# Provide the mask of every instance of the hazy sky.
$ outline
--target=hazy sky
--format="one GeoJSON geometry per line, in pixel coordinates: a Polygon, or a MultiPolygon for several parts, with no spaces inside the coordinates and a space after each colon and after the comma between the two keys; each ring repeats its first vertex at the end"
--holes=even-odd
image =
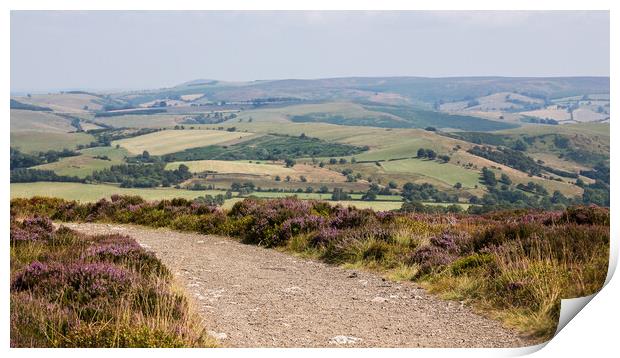
{"type": "Polygon", "coordinates": [[[13,11],[11,15],[11,91],[71,89],[128,89],[165,87],[194,79],[240,80],[358,76],[428,76],[432,77],[484,75],[519,76],[609,76],[609,12],[597,12],[339,12],[139,12],[13,11]]]}

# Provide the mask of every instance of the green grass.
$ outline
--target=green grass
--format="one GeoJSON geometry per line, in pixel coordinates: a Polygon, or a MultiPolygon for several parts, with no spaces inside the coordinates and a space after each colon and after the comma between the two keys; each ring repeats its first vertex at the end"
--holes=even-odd
{"type": "Polygon", "coordinates": [[[131,195],[138,195],[147,200],[156,200],[178,198],[194,199],[199,196],[223,194],[225,191],[194,191],[181,189],[167,188],[122,188],[113,185],[99,184],[64,183],[34,182],[36,183],[11,183],[11,198],[21,197],[26,198],[36,196],[56,197],[71,200],[76,200],[84,202],[91,202],[96,201],[102,198],[109,198],[112,194],[131,195]]]}
{"type": "Polygon", "coordinates": [[[80,144],[88,144],[94,141],[95,139],[92,135],[84,133],[71,133],[49,132],[25,131],[21,131],[17,132],[12,132],[10,140],[11,146],[17,148],[23,152],[29,153],[43,151],[69,149],[75,149],[76,146],[80,144]]]}
{"type": "Polygon", "coordinates": [[[50,163],[34,167],[34,169],[51,170],[59,175],[72,176],[83,178],[93,173],[93,171],[106,169],[114,165],[122,164],[125,158],[128,154],[126,150],[122,148],[108,147],[96,147],[85,149],[78,152],[82,153],[78,156],[61,158],[58,162],[50,163]],[[110,160],[94,158],[97,156],[107,156],[110,160]]]}
{"type": "Polygon", "coordinates": [[[460,166],[449,163],[440,163],[436,161],[417,159],[407,159],[403,160],[382,162],[381,164],[387,173],[418,173],[438,180],[452,186],[459,182],[466,188],[472,188],[478,184],[480,174],[476,171],[466,169],[460,166]]]}

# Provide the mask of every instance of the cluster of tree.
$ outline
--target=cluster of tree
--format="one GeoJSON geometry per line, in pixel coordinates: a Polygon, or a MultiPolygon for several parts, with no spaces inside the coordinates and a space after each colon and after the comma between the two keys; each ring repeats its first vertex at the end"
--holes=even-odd
{"type": "Polygon", "coordinates": [[[414,201],[412,202],[404,202],[401,207],[400,211],[403,212],[426,213],[459,213],[463,212],[463,208],[457,204],[453,204],[445,206],[437,205],[427,205],[419,201],[414,201]]]}
{"type": "Polygon", "coordinates": [[[167,162],[174,161],[203,160],[211,159],[226,160],[282,160],[307,157],[318,157],[341,156],[356,154],[368,149],[367,147],[359,147],[345,144],[328,142],[315,138],[296,136],[298,137],[270,134],[238,143],[230,146],[223,146],[213,145],[204,147],[194,148],[162,156],[162,160],[167,162]]]}
{"type": "Polygon", "coordinates": [[[237,183],[239,182],[233,182],[231,185],[231,190],[239,193],[239,195],[246,195],[251,193],[255,191],[255,184],[251,182],[237,183]]]}
{"type": "Polygon", "coordinates": [[[556,120],[551,118],[541,118],[530,116],[525,116],[520,119],[520,121],[526,123],[544,124],[551,125],[557,125],[560,123],[556,120]]]}
{"type": "Polygon", "coordinates": [[[595,165],[593,169],[589,171],[582,171],[581,174],[595,180],[595,182],[587,185],[580,179],[577,180],[577,185],[584,189],[582,199],[585,204],[594,204],[602,206],[610,206],[610,169],[608,165],[602,162],[596,165],[595,165]]]}
{"type": "Polygon", "coordinates": [[[344,200],[348,200],[352,197],[341,188],[334,188],[332,193],[331,200],[337,201],[344,200]]]}
{"type": "Polygon", "coordinates": [[[20,169],[11,170],[10,175],[10,182],[13,183],[40,182],[40,181],[59,182],[84,182],[84,180],[79,178],[75,176],[68,176],[58,175],[54,172],[50,170],[42,170],[34,169],[18,168],[20,169]]]}
{"type": "Polygon", "coordinates": [[[417,152],[417,158],[424,158],[433,160],[437,158],[437,153],[433,150],[431,149],[419,148],[417,152]]]}
{"type": "Polygon", "coordinates": [[[445,192],[440,191],[430,183],[417,184],[409,182],[403,185],[401,194],[404,201],[408,202],[423,201],[446,202],[458,202],[458,195],[451,195],[445,192]]]}
{"type": "Polygon", "coordinates": [[[193,200],[194,203],[206,205],[211,206],[222,206],[225,202],[226,199],[232,197],[232,193],[227,191],[226,195],[218,194],[214,196],[210,195],[206,195],[198,197],[193,200]]]}
{"type": "Polygon", "coordinates": [[[106,128],[88,130],[87,133],[92,135],[96,138],[96,142],[93,142],[88,145],[78,145],[77,148],[81,149],[89,147],[110,146],[112,141],[134,137],[156,132],[160,131],[162,129],[152,128],[128,129],[106,128]]]}
{"type": "Polygon", "coordinates": [[[270,104],[283,103],[295,102],[299,102],[302,100],[301,99],[293,97],[269,97],[265,98],[255,98],[249,101],[254,107],[258,107],[270,104]]]}
{"type": "Polygon", "coordinates": [[[30,167],[58,161],[60,158],[80,155],[73,150],[65,149],[58,151],[51,150],[46,152],[39,152],[31,154],[24,153],[15,148],[10,147],[10,169],[26,168],[30,167]]]}
{"type": "Polygon", "coordinates": [[[610,184],[610,167],[603,162],[596,164],[592,170],[580,171],[580,174],[584,176],[595,180],[599,180],[606,184],[610,184]]]}
{"type": "MultiPolygon", "coordinates": [[[[509,97],[509,95],[507,95],[505,99],[506,101],[507,102],[520,106],[520,110],[519,108],[518,111],[531,111],[540,109],[544,107],[544,105],[540,103],[531,102],[509,97]]],[[[518,109],[514,108],[510,108],[509,111],[515,111],[518,109]]]]}
{"type": "Polygon", "coordinates": [[[372,201],[376,200],[378,195],[390,195],[392,194],[390,190],[389,186],[385,187],[381,187],[377,184],[373,182],[370,186],[368,191],[362,195],[361,200],[368,201],[372,201]]]}
{"type": "Polygon", "coordinates": [[[545,187],[540,184],[535,183],[530,181],[527,185],[521,183],[517,185],[517,188],[521,190],[540,195],[548,195],[548,192],[545,187]]]}
{"type": "Polygon", "coordinates": [[[180,183],[192,177],[187,166],[182,164],[176,170],[165,170],[165,163],[156,163],[154,164],[127,164],[115,165],[107,169],[93,172],[87,179],[89,181],[101,182],[120,183],[121,187],[141,187],[145,188],[162,186],[166,187],[180,183]]]}
{"type": "Polygon", "coordinates": [[[515,169],[528,173],[532,175],[537,175],[541,173],[542,168],[538,163],[528,156],[519,151],[504,147],[501,147],[495,150],[491,147],[485,146],[483,147],[479,146],[475,146],[468,150],[469,153],[488,159],[497,163],[503,164],[515,169]]]}
{"type": "Polygon", "coordinates": [[[143,109],[129,109],[125,110],[105,111],[100,111],[95,113],[95,117],[111,117],[129,115],[149,115],[161,113],[165,113],[167,109],[157,108],[147,108],[143,109]]]}
{"type": "Polygon", "coordinates": [[[227,120],[236,118],[237,114],[234,113],[226,114],[222,112],[216,112],[212,113],[200,113],[196,115],[188,116],[183,119],[183,124],[216,124],[221,123],[227,120]]]}

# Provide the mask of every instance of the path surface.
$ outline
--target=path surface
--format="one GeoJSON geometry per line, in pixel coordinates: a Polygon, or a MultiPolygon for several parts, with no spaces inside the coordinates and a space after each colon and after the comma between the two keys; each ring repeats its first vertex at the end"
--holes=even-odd
{"type": "Polygon", "coordinates": [[[514,333],[502,328],[499,322],[483,318],[457,302],[443,301],[428,294],[414,284],[385,281],[377,275],[327,265],[320,262],[298,258],[277,251],[239,243],[227,238],[131,226],[103,224],[69,224],[64,225],[82,232],[92,234],[120,233],[131,236],[146,248],[153,251],[173,272],[178,280],[186,285],[187,292],[194,297],[198,311],[211,333],[225,346],[240,347],[507,347],[530,345],[514,333]]]}

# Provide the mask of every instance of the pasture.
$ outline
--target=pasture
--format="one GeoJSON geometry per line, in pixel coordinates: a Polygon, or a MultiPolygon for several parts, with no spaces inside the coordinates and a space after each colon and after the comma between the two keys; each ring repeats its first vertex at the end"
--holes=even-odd
{"type": "Polygon", "coordinates": [[[83,132],[79,133],[48,132],[34,131],[19,131],[17,132],[11,132],[10,137],[11,146],[18,149],[23,152],[30,153],[35,152],[52,150],[73,149],[80,144],[84,145],[92,142],[96,139],[91,135],[83,132]]]}
{"type": "Polygon", "coordinates": [[[112,194],[129,195],[138,195],[147,200],[157,200],[177,198],[193,199],[199,196],[223,194],[225,191],[195,191],[171,188],[121,188],[115,185],[99,184],[89,184],[57,182],[53,183],[47,182],[37,182],[33,183],[11,183],[11,198],[40,196],[55,197],[71,200],[76,200],[84,202],[93,202],[103,198],[109,198],[112,194]]]}
{"type": "Polygon", "coordinates": [[[107,147],[95,147],[81,150],[79,156],[68,157],[62,158],[58,161],[34,167],[34,169],[49,170],[53,170],[57,175],[75,176],[83,178],[93,173],[93,171],[106,169],[114,165],[122,164],[128,152],[123,148],[107,147]],[[109,160],[103,159],[105,157],[109,158],[109,160]]]}
{"type": "Polygon", "coordinates": [[[209,171],[224,174],[238,174],[260,176],[274,178],[278,175],[283,181],[289,175],[292,181],[301,181],[300,177],[304,176],[308,182],[344,182],[345,178],[342,174],[323,168],[302,164],[298,164],[289,168],[285,167],[283,163],[276,162],[256,161],[231,161],[209,160],[201,160],[197,161],[175,162],[167,164],[166,169],[176,169],[181,164],[188,166],[191,172],[196,173],[209,171]]]}
{"type": "Polygon", "coordinates": [[[252,135],[254,133],[220,131],[210,130],[166,130],[158,132],[120,140],[112,142],[113,147],[118,144],[132,154],[140,154],[146,150],[152,155],[160,155],[178,152],[186,149],[216,145],[224,145],[252,135]]]}
{"type": "Polygon", "coordinates": [[[382,162],[381,165],[387,173],[417,173],[443,182],[451,186],[455,185],[459,181],[465,189],[474,188],[479,182],[479,171],[466,169],[461,166],[450,163],[440,163],[436,161],[419,159],[406,159],[401,160],[382,162]]]}
{"type": "Polygon", "coordinates": [[[50,112],[24,110],[10,109],[10,132],[36,131],[41,132],[65,133],[75,131],[75,127],[71,126],[71,122],[67,119],[56,115],[50,112]]]}

